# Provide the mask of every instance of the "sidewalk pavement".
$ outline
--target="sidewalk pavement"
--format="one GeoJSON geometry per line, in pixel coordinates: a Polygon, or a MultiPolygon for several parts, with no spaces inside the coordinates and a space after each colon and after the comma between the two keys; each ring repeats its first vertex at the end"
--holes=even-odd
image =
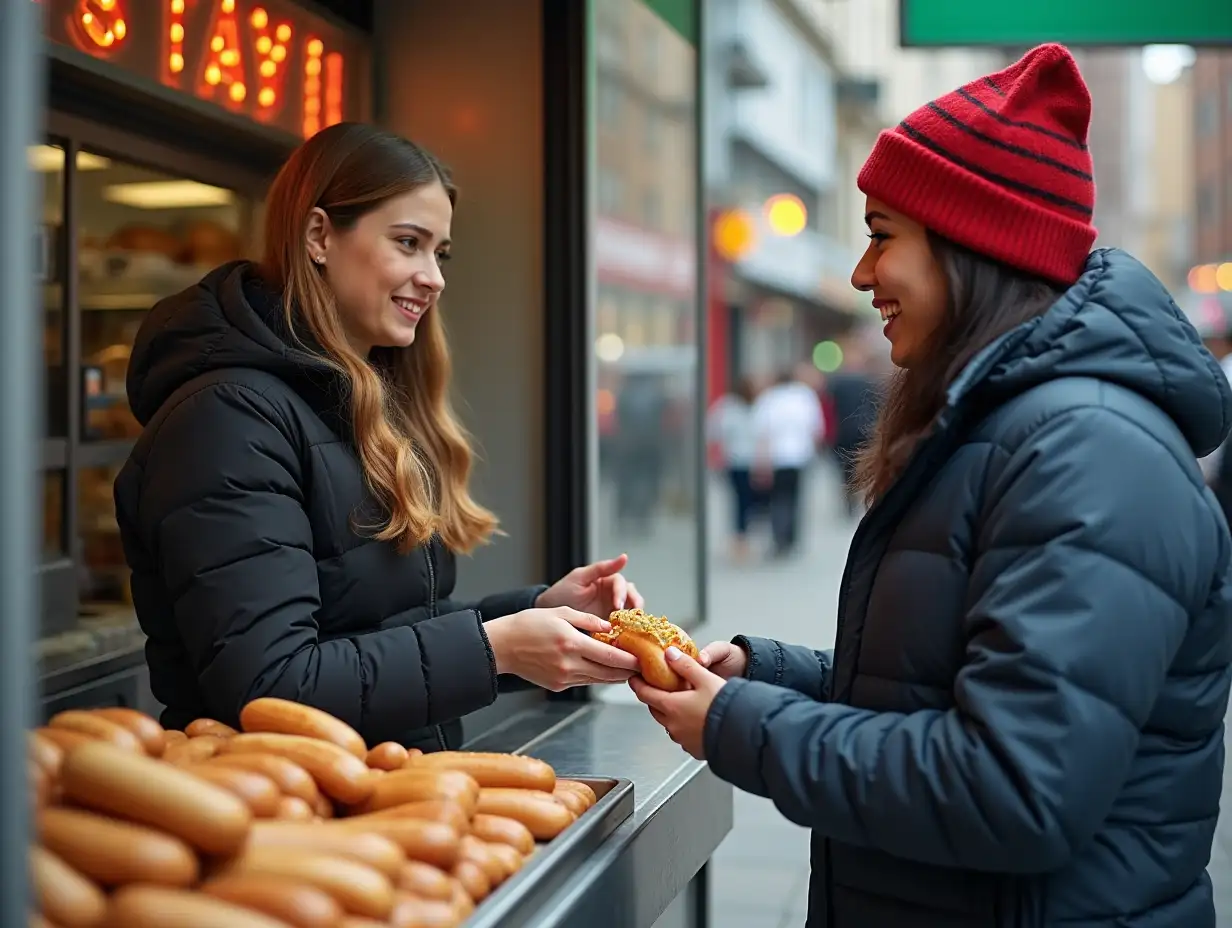
{"type": "MultiPolygon", "coordinates": [[[[724,486],[715,483],[708,492],[711,516],[710,621],[694,633],[700,645],[742,633],[759,634],[822,648],[833,646],[838,588],[855,522],[847,517],[840,500],[836,474],[829,467],[819,466],[806,482],[803,551],[791,561],[732,565],[724,552],[728,509],[724,486]]],[[[716,853],[711,865],[711,928],[802,928],[805,919],[809,865],[808,831],[788,823],[768,800],[736,792],[734,829],[716,853]]],[[[1217,925],[1232,928],[1232,821],[1226,815],[1221,819],[1209,868],[1216,890],[1217,925]]],[[[1225,773],[1223,807],[1232,802],[1232,763],[1225,773]]],[[[624,688],[614,688],[611,698],[623,700],[624,688]]],[[[655,573],[667,566],[659,563],[652,568],[655,573]]]]}

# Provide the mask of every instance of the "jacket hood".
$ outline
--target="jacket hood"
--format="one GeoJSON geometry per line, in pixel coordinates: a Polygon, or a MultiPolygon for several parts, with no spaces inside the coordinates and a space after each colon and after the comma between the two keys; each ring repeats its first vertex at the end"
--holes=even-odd
{"type": "Polygon", "coordinates": [[[1232,425],[1232,389],[1220,366],[1202,344],[1193,324],[1184,316],[1160,281],[1138,260],[1118,249],[1099,249],[1091,253],[1082,276],[1043,316],[1007,334],[975,358],[950,388],[951,398],[974,389],[991,389],[996,395],[1018,393],[1047,381],[1065,377],[1091,377],[1135,391],[1155,403],[1176,423],[1198,457],[1219,448],[1232,425]]]}
{"type": "Polygon", "coordinates": [[[322,360],[294,346],[284,323],[280,295],[263,282],[254,263],[237,260],[213,270],[197,284],[156,304],[140,327],[130,359],[126,382],[129,404],[138,421],[144,426],[179,387],[200,375],[223,368],[248,368],[272,373],[296,387],[310,378],[319,386],[322,376],[331,377],[333,372],[322,360]]]}

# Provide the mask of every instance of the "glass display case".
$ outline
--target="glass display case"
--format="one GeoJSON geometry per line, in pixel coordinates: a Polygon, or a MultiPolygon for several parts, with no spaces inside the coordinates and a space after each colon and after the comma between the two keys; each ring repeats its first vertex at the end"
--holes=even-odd
{"type": "Polygon", "coordinates": [[[189,286],[218,264],[255,255],[255,224],[262,181],[209,162],[170,156],[151,144],[68,121],[68,131],[30,149],[30,163],[42,185],[42,220],[36,233],[44,321],[45,407],[42,540],[43,612],[38,658],[43,671],[50,672],[140,640],[132,610],[129,578],[116,522],[112,486],[142,429],[126,401],[126,376],[134,338],[154,303],[189,286]],[[181,165],[175,171],[150,166],[159,163],[181,165]]]}

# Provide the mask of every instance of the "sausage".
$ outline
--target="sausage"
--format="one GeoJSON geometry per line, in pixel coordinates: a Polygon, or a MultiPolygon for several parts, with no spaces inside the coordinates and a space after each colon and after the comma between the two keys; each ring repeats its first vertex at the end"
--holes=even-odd
{"type": "Polygon", "coordinates": [[[337,928],[388,928],[389,922],[353,915],[346,915],[337,923],[337,928]]]}
{"type": "Polygon", "coordinates": [[[269,777],[254,771],[202,763],[194,765],[184,765],[182,769],[203,780],[228,791],[245,802],[256,818],[271,818],[276,815],[282,795],[274,781],[269,777]]]}
{"type": "Polygon", "coordinates": [[[482,789],[480,793],[477,808],[477,812],[512,818],[525,824],[536,840],[546,841],[554,838],[572,823],[575,818],[572,812],[550,794],[544,794],[536,791],[509,789],[482,789]]]}
{"type": "Polygon", "coordinates": [[[67,729],[52,728],[45,726],[34,730],[34,733],[45,739],[61,749],[61,753],[66,753],[76,746],[96,739],[80,732],[67,729]]]}
{"type": "Polygon", "coordinates": [[[585,798],[582,794],[566,788],[560,787],[553,791],[551,795],[553,796],[574,814],[575,818],[581,816],[589,807],[585,798]]]}
{"type": "Polygon", "coordinates": [[[524,856],[533,852],[535,845],[534,837],[525,824],[512,818],[481,813],[475,815],[471,821],[470,833],[483,841],[508,845],[524,856]]]}
{"type": "Polygon", "coordinates": [[[475,906],[475,902],[460,882],[454,879],[454,895],[451,903],[454,908],[459,914],[463,921],[474,912],[475,906]]]}
{"type": "Polygon", "coordinates": [[[588,808],[594,806],[598,800],[597,796],[593,789],[588,784],[578,780],[568,779],[557,779],[557,790],[562,788],[571,790],[581,795],[586,799],[588,808]]]}
{"type": "Polygon", "coordinates": [[[491,852],[489,845],[471,835],[461,837],[459,844],[459,859],[472,861],[482,868],[494,888],[501,884],[507,875],[505,867],[499,858],[491,852]]]}
{"type": "Polygon", "coordinates": [[[421,770],[405,768],[374,779],[370,796],[352,810],[357,813],[374,812],[394,806],[412,802],[435,799],[443,799],[457,802],[469,816],[474,813],[480,787],[473,778],[463,772],[451,770],[421,770]]]}
{"type": "Polygon", "coordinates": [[[92,928],[101,924],[106,916],[107,900],[100,888],[66,863],[57,855],[42,846],[31,846],[29,856],[32,873],[32,885],[39,908],[45,916],[65,928],[92,928]]]}
{"type": "Polygon", "coordinates": [[[206,895],[266,914],[296,928],[334,928],[343,916],[342,908],[332,896],[309,884],[281,877],[235,874],[207,881],[199,889],[206,895]]]}
{"type": "Polygon", "coordinates": [[[458,857],[459,833],[444,823],[407,818],[403,819],[367,819],[361,820],[344,818],[321,824],[323,828],[365,832],[384,836],[400,846],[409,859],[418,860],[447,869],[453,866],[458,857]]]}
{"type": "Polygon", "coordinates": [[[188,736],[183,731],[172,729],[166,729],[164,736],[165,745],[168,745],[174,742],[182,742],[188,740],[188,736]]]}
{"type": "Polygon", "coordinates": [[[225,866],[223,873],[273,876],[289,878],[312,885],[332,896],[347,913],[386,920],[393,906],[393,889],[390,880],[381,873],[359,862],[333,854],[290,849],[283,847],[251,848],[225,866]]]}
{"type": "Polygon", "coordinates": [[[449,800],[422,800],[415,802],[405,803],[389,807],[376,812],[367,813],[350,817],[363,819],[380,818],[416,818],[433,821],[440,821],[450,825],[461,834],[468,833],[471,820],[464,808],[456,802],[449,800]]]}
{"type": "Polygon", "coordinates": [[[395,889],[413,894],[422,898],[452,901],[457,883],[447,873],[439,868],[423,862],[412,860],[402,865],[396,878],[395,889]]]}
{"type": "Polygon", "coordinates": [[[551,793],[556,785],[555,771],[549,764],[536,758],[507,754],[457,751],[444,751],[423,755],[406,761],[406,769],[421,769],[428,768],[458,770],[471,776],[481,787],[535,789],[551,793]]]}
{"type": "Polygon", "coordinates": [[[312,806],[322,797],[314,779],[303,767],[284,757],[272,754],[250,753],[225,753],[216,755],[208,760],[209,764],[250,770],[263,774],[273,780],[281,792],[289,796],[297,797],[312,806]]]}
{"type": "Polygon", "coordinates": [[[408,760],[408,752],[403,746],[395,742],[384,742],[372,748],[366,755],[366,762],[369,767],[389,771],[400,769],[408,760]]]}
{"type": "Polygon", "coordinates": [[[143,745],[134,734],[125,727],[87,710],[66,710],[53,716],[48,723],[49,728],[78,732],[92,739],[110,742],[116,746],[135,753],[146,753],[143,745]]]}
{"type": "Polygon", "coordinates": [[[47,808],[38,817],[39,837],[44,846],[84,875],[105,886],[113,886],[136,882],[187,887],[197,881],[199,874],[199,861],[187,844],[178,838],[153,829],[109,818],[86,811],[64,808],[47,808]]]}
{"type": "Polygon", "coordinates": [[[313,810],[318,817],[324,819],[332,819],[335,815],[335,811],[333,803],[330,799],[322,794],[313,805],[313,810]]]}
{"type": "Polygon", "coordinates": [[[130,731],[141,743],[146,753],[153,757],[160,757],[165,747],[165,732],[161,724],[148,715],[133,709],[118,707],[110,707],[93,710],[95,715],[121,725],[130,731]]]}
{"type": "Polygon", "coordinates": [[[287,922],[273,918],[268,915],[198,892],[137,885],[124,887],[116,892],[111,901],[109,923],[117,928],[211,928],[290,928],[287,922]]]}
{"type": "Polygon", "coordinates": [[[37,731],[30,731],[27,736],[28,755],[34,762],[50,776],[57,776],[65,753],[63,748],[55,742],[37,731]]]}
{"type": "Polygon", "coordinates": [[[274,817],[280,821],[309,822],[315,821],[316,816],[311,806],[298,797],[285,795],[279,799],[278,807],[274,817]]]}
{"type": "Polygon", "coordinates": [[[487,897],[491,892],[493,888],[491,881],[484,869],[472,860],[464,858],[458,860],[451,871],[453,876],[460,882],[473,902],[477,904],[487,897]]]}
{"type": "Polygon", "coordinates": [[[68,754],[62,769],[61,781],[65,796],[79,805],[164,830],[209,854],[227,854],[235,851],[245,839],[252,819],[248,806],[236,796],[183,770],[143,755],[131,754],[101,741],[82,745],[68,754]]]}
{"type": "Polygon", "coordinates": [[[448,901],[427,899],[408,893],[399,893],[392,913],[388,921],[389,928],[456,928],[461,922],[461,916],[448,901]]]}
{"type": "Polygon", "coordinates": [[[346,804],[361,803],[371,795],[373,788],[372,778],[365,762],[342,748],[329,742],[304,736],[275,733],[244,733],[220,742],[224,753],[270,753],[285,757],[304,768],[315,780],[320,790],[330,797],[346,804]]]}
{"type": "Polygon", "coordinates": [[[200,763],[214,756],[220,750],[224,739],[213,735],[203,735],[181,741],[174,741],[168,744],[164,751],[163,758],[167,763],[179,765],[188,765],[200,763]]]}
{"type": "Polygon", "coordinates": [[[276,822],[264,822],[253,825],[247,844],[248,849],[271,847],[297,848],[315,853],[332,854],[365,864],[392,878],[398,875],[407,858],[400,845],[381,835],[364,831],[323,828],[316,824],[307,824],[276,822]]]}
{"type": "Polygon", "coordinates": [[[504,871],[504,879],[510,878],[518,873],[525,864],[524,856],[508,844],[494,842],[485,844],[489,853],[499,861],[504,871]]]}
{"type": "Polygon", "coordinates": [[[321,710],[287,700],[269,697],[252,700],[241,710],[240,721],[244,732],[267,732],[308,737],[335,744],[363,761],[368,756],[368,748],[362,737],[351,726],[321,710]]]}
{"type": "Polygon", "coordinates": [[[224,738],[229,738],[239,733],[235,728],[212,718],[198,718],[185,727],[185,734],[189,739],[204,736],[210,736],[224,738]]]}

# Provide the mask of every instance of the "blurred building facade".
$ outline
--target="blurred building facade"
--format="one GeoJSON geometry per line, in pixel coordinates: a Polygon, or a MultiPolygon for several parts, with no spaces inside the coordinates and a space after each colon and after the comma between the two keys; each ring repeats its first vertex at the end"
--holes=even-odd
{"type": "Polygon", "coordinates": [[[1191,86],[1189,114],[1191,118],[1192,142],[1191,162],[1192,267],[1188,275],[1185,308],[1202,331],[1213,334],[1232,328],[1232,50],[1202,49],[1197,52],[1189,79],[1191,86]]]}
{"type": "Polygon", "coordinates": [[[809,357],[814,344],[850,328],[860,307],[846,280],[856,251],[842,233],[839,161],[841,76],[830,41],[809,17],[806,4],[787,0],[710,0],[703,35],[705,128],[703,165],[714,244],[709,264],[709,363],[711,399],[742,374],[764,379],[809,357]],[[768,209],[777,201],[781,214],[768,209]]]}

